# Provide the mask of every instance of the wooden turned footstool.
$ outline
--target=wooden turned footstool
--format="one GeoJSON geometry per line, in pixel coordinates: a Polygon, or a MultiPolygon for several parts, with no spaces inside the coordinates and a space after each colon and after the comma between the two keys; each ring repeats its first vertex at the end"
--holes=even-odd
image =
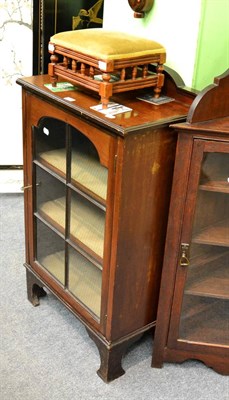
{"type": "Polygon", "coordinates": [[[95,28],[93,29],[70,31],[58,33],[51,37],[49,44],[49,51],[52,55],[48,70],[51,80],[52,85],[55,86],[59,76],[72,83],[92,90],[96,92],[100,95],[103,108],[106,108],[112,94],[154,86],[154,93],[155,97],[159,97],[164,82],[163,67],[166,57],[166,53],[164,47],[160,44],[154,41],[119,32],[108,31],[101,28],[95,28]],[[148,71],[148,65],[153,62],[157,65],[155,73],[148,71]]]}

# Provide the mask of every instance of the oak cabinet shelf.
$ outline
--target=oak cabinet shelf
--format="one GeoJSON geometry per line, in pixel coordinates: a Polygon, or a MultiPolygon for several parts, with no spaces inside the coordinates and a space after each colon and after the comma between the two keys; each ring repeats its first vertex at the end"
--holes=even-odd
{"type": "MultiPolygon", "coordinates": [[[[101,271],[97,268],[88,260],[80,254],[71,249],[69,267],[69,290],[82,304],[88,308],[89,312],[93,312],[98,319],[100,315],[101,289],[101,284],[102,280],[101,271]]],[[[55,277],[64,285],[63,266],[65,254],[64,252],[56,252],[40,260],[40,263],[55,277]]]]}
{"type": "Polygon", "coordinates": [[[205,228],[200,232],[193,237],[193,242],[196,243],[200,243],[212,245],[225,246],[229,246],[229,237],[228,233],[229,219],[225,218],[221,221],[221,220],[205,228]]]}
{"type": "Polygon", "coordinates": [[[93,144],[81,133],[72,127],[63,125],[63,121],[56,120],[56,126],[53,126],[55,123],[52,118],[45,118],[45,126],[41,125],[41,128],[33,127],[34,134],[37,137],[35,149],[35,158],[40,164],[53,171],[58,175],[66,180],[69,175],[71,184],[80,190],[100,201],[102,204],[106,204],[108,171],[106,163],[104,166],[104,159],[100,160],[96,147],[98,140],[93,144]],[[61,132],[66,132],[66,138],[61,134],[61,132]],[[66,142],[68,136],[68,143],[66,142]]]}
{"type": "MultiPolygon", "coordinates": [[[[105,216],[102,210],[97,209],[92,205],[86,203],[90,203],[81,199],[77,194],[72,196],[76,198],[71,200],[70,234],[69,235],[70,239],[87,247],[88,251],[91,251],[102,259],[103,255],[104,232],[105,216]]],[[[64,197],[43,203],[39,208],[39,212],[44,219],[46,219],[58,229],[63,232],[65,229],[65,206],[66,200],[64,197]]]]}
{"type": "Polygon", "coordinates": [[[226,258],[222,257],[222,260],[218,261],[214,261],[211,265],[210,262],[204,271],[199,272],[199,268],[198,267],[199,276],[196,274],[190,274],[189,282],[185,289],[185,294],[198,295],[196,296],[211,297],[229,299],[228,284],[229,286],[229,275],[227,261],[229,254],[226,254],[226,258]]]}
{"type": "Polygon", "coordinates": [[[188,309],[190,315],[181,321],[184,328],[180,330],[180,334],[179,341],[183,341],[183,346],[185,341],[201,344],[206,347],[206,344],[216,345],[220,345],[225,347],[229,345],[229,341],[227,336],[225,336],[225,332],[228,326],[227,324],[228,314],[227,307],[228,309],[228,303],[223,301],[218,302],[216,301],[209,302],[209,300],[206,305],[201,298],[198,302],[198,311],[193,308],[193,299],[192,304],[188,309]]]}
{"type": "Polygon", "coordinates": [[[118,115],[112,120],[90,108],[98,103],[98,98],[79,90],[69,92],[73,102],[66,100],[67,92],[52,92],[44,85],[50,81],[48,75],[19,79],[18,83],[23,87],[24,175],[25,192],[26,266],[28,299],[35,305],[39,305],[39,297],[45,295],[44,287],[48,289],[79,318],[96,344],[100,353],[101,363],[98,374],[107,383],[123,374],[122,358],[128,346],[138,340],[147,331],[151,330],[155,325],[166,228],[177,136],[169,126],[173,122],[184,121],[195,95],[176,85],[175,77],[167,73],[164,87],[165,95],[175,98],[174,102],[156,106],[139,101],[130,93],[121,94],[114,100],[129,107],[132,111],[118,115]]]}
{"type": "Polygon", "coordinates": [[[229,193],[229,186],[227,181],[223,180],[223,178],[216,180],[218,181],[213,181],[207,182],[203,184],[200,184],[200,188],[201,190],[212,191],[225,193],[229,193]]]}
{"type": "Polygon", "coordinates": [[[225,193],[229,193],[229,174],[227,162],[227,154],[220,154],[220,156],[217,154],[209,154],[207,159],[205,160],[203,172],[203,176],[200,182],[199,189],[208,191],[212,191],[225,193]],[[207,168],[207,174],[205,173],[207,168]],[[211,178],[210,180],[209,175],[211,178]]]}
{"type": "MultiPolygon", "coordinates": [[[[71,181],[76,187],[80,187],[82,191],[83,190],[89,191],[92,196],[92,192],[100,198],[105,202],[106,198],[107,184],[107,169],[99,164],[98,160],[91,157],[87,157],[78,151],[73,150],[71,155],[72,159],[71,170],[71,181]]],[[[52,169],[62,176],[65,176],[66,150],[64,149],[60,149],[46,152],[39,154],[39,161],[51,169],[52,169]]]]}
{"type": "Polygon", "coordinates": [[[152,367],[162,367],[163,361],[174,362],[181,362],[187,359],[199,359],[220,373],[229,375],[229,337],[228,333],[229,319],[229,181],[229,102],[227,94],[229,89],[229,70],[196,97],[189,111],[186,123],[172,125],[178,131],[178,142],[167,234],[156,328],[152,363],[152,367]]]}

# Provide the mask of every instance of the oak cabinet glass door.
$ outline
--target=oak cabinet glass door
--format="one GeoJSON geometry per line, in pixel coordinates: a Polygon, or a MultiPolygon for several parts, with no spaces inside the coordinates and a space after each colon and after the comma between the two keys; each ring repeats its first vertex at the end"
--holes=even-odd
{"type": "Polygon", "coordinates": [[[71,295],[96,319],[100,318],[105,231],[108,172],[108,167],[101,164],[98,150],[89,138],[73,127],[60,120],[46,117],[42,119],[37,127],[33,128],[34,155],[33,166],[33,175],[35,192],[34,197],[35,255],[35,261],[71,295]]]}
{"type": "Polygon", "coordinates": [[[186,200],[179,262],[172,311],[171,326],[169,336],[170,344],[177,342],[177,345],[181,347],[183,342],[229,346],[229,218],[229,144],[195,139],[189,179],[189,187],[186,200]],[[181,296],[181,289],[184,295],[181,296]]]}

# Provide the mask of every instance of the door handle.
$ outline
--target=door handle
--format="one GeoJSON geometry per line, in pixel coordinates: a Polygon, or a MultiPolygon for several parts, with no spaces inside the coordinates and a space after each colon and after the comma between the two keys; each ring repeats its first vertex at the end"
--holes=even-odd
{"type": "Polygon", "coordinates": [[[181,243],[181,253],[180,262],[180,266],[188,266],[190,264],[189,255],[189,244],[185,243],[181,243]]]}

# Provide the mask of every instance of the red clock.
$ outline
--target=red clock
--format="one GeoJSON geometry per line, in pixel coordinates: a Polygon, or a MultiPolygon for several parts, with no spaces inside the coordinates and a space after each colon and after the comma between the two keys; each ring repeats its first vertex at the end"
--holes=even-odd
{"type": "Polygon", "coordinates": [[[147,12],[152,8],[154,0],[128,0],[128,2],[130,6],[134,12],[134,17],[139,18],[143,18],[145,14],[145,12],[147,12]]]}

